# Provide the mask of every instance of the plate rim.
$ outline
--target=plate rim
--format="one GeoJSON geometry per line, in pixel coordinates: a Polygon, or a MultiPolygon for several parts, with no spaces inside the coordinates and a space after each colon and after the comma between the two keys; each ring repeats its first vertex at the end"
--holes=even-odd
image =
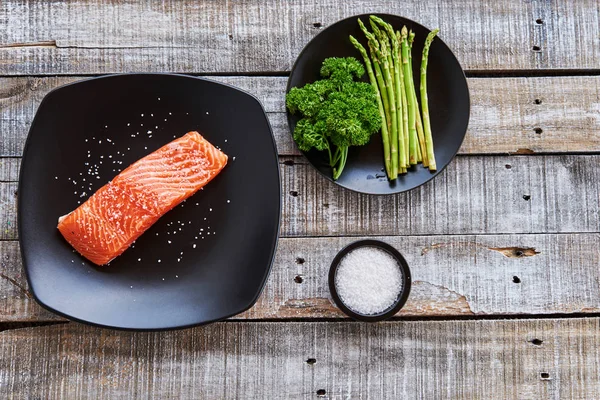
{"type": "Polygon", "coordinates": [[[17,189],[17,217],[18,241],[23,270],[28,286],[28,291],[36,302],[43,308],[70,321],[76,322],[100,328],[124,331],[154,332],[179,330],[202,326],[221,321],[242,313],[254,306],[263,292],[267,283],[272,270],[279,243],[282,215],[282,195],[281,174],[279,166],[279,155],[275,138],[273,134],[273,130],[265,109],[258,97],[253,94],[229,84],[220,82],[203,77],[176,73],[130,72],[132,73],[118,73],[86,78],[61,85],[51,90],[42,97],[28,131],[21,157],[17,189]],[[71,316],[50,306],[38,296],[30,277],[26,253],[23,244],[23,226],[22,199],[22,188],[24,184],[23,170],[32,136],[32,132],[39,115],[39,111],[51,95],[60,90],[89,81],[114,78],[126,76],[140,76],[173,77],[198,80],[210,84],[220,85],[238,91],[254,100],[258,105],[264,116],[270,136],[275,157],[279,197],[276,230],[271,246],[271,256],[259,289],[249,303],[239,310],[219,318],[179,325],[165,326],[158,323],[156,327],[140,328],[99,323],[71,316]]]}
{"type": "MultiPolygon", "coordinates": [[[[444,44],[460,68],[462,77],[464,79],[467,95],[467,106],[468,116],[464,134],[462,136],[460,144],[448,163],[438,170],[430,177],[421,183],[411,188],[387,193],[375,193],[347,187],[340,184],[330,176],[319,169],[309,160],[305,152],[299,149],[298,145],[293,138],[292,123],[291,119],[292,115],[286,106],[285,108],[289,131],[290,136],[295,147],[315,170],[326,179],[342,189],[361,194],[376,196],[388,196],[411,191],[420,187],[431,181],[439,175],[453,162],[464,142],[469,127],[471,111],[471,97],[467,78],[463,67],[450,47],[438,36],[435,37],[444,44]]],[[[321,34],[341,23],[351,19],[366,18],[368,19],[370,15],[375,15],[381,18],[390,17],[403,19],[428,31],[431,32],[431,29],[409,18],[395,14],[374,12],[354,15],[336,21],[322,30],[304,45],[293,64],[287,81],[285,95],[292,89],[291,80],[298,63],[311,44],[317,41],[321,34]]]]}

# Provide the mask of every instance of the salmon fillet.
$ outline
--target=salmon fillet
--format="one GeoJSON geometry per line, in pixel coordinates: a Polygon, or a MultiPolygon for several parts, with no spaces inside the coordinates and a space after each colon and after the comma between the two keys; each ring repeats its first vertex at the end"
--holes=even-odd
{"type": "Polygon", "coordinates": [[[122,253],[163,215],[199,190],[214,178],[226,165],[228,157],[205,139],[197,132],[189,132],[132,164],[118,175],[110,182],[102,187],[79,207],[70,213],[59,218],[58,229],[67,241],[82,255],[96,265],[104,265],[122,253]]]}

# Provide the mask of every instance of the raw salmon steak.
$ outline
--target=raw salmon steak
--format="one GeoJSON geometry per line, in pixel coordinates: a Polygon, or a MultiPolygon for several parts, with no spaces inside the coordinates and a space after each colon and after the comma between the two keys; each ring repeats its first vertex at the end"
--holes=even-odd
{"type": "Polygon", "coordinates": [[[104,265],[122,253],[163,215],[199,190],[220,173],[227,163],[228,157],[205,139],[197,132],[189,132],[132,164],[107,184],[102,187],[79,207],[70,213],[59,218],[58,229],[67,241],[82,255],[95,264],[104,265]]]}

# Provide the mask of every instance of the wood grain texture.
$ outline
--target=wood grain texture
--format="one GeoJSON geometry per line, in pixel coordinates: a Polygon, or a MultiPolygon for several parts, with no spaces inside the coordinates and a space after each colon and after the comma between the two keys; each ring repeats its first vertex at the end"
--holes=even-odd
{"type": "Polygon", "coordinates": [[[274,71],[288,71],[303,46],[322,29],[343,18],[362,13],[382,12],[402,15],[430,27],[440,27],[442,39],[453,49],[466,69],[477,70],[599,68],[600,48],[590,44],[597,43],[600,31],[598,4],[595,0],[584,0],[571,4],[557,1],[537,2],[520,2],[500,1],[492,2],[439,0],[426,2],[348,1],[274,1],[267,4],[258,0],[227,2],[168,1],[155,4],[126,1],[103,3],[96,0],[84,0],[65,3],[44,1],[38,2],[7,0],[0,7],[0,20],[5,28],[0,37],[0,75],[81,74],[134,71],[213,72],[240,73],[274,71]],[[535,23],[541,17],[543,24],[535,23]]]}
{"type": "MultiPolygon", "coordinates": [[[[529,151],[537,153],[600,152],[600,76],[575,77],[499,78],[468,78],[471,95],[472,109],[468,133],[459,154],[503,154],[529,151]],[[542,133],[536,133],[536,129],[541,129],[542,133]]],[[[61,85],[84,79],[83,77],[13,77],[0,79],[0,156],[20,156],[31,123],[41,100],[49,91],[61,85]]],[[[287,77],[229,77],[211,76],[207,78],[234,85],[257,96],[264,106],[272,126],[279,153],[283,155],[295,155],[300,154],[291,138],[285,113],[284,95],[287,82],[287,77]]]]}
{"type": "Polygon", "coordinates": [[[444,398],[461,399],[507,398],[512,399],[593,399],[600,391],[600,324],[597,318],[588,319],[407,322],[364,324],[350,322],[324,323],[221,323],[191,330],[155,333],[114,332],[71,323],[47,327],[11,330],[0,333],[0,394],[4,398],[156,398],[167,399],[190,398],[232,399],[299,398],[358,399],[444,398]]]}
{"type": "Polygon", "coordinates": [[[387,196],[369,196],[348,191],[328,181],[307,164],[282,165],[283,213],[281,231],[283,236],[387,235],[428,234],[532,233],[573,232],[597,232],[599,224],[599,189],[597,180],[599,156],[540,156],[484,157],[456,157],[444,172],[428,183],[409,192],[387,196]]]}
{"type": "Polygon", "coordinates": [[[18,181],[19,172],[20,164],[20,158],[13,157],[15,158],[0,158],[0,182],[8,183],[9,182],[14,182],[18,181]]]}
{"type": "MultiPolygon", "coordinates": [[[[600,221],[599,207],[600,155],[560,156],[479,156],[457,157],[444,172],[428,183],[407,193],[385,196],[362,195],[343,189],[324,178],[302,159],[295,157],[280,164],[282,185],[282,220],[280,232],[283,237],[348,235],[352,236],[377,235],[477,234],[522,233],[597,232],[600,221]]],[[[0,239],[16,239],[16,183],[0,183],[0,239]]]]}
{"type": "Polygon", "coordinates": [[[17,182],[0,182],[0,240],[15,239],[17,234],[17,211],[16,207],[17,197],[17,182]]]}
{"type": "MultiPolygon", "coordinates": [[[[413,283],[410,298],[398,317],[520,315],[586,313],[600,313],[600,234],[533,234],[532,235],[428,236],[378,237],[402,252],[411,268],[413,283]]],[[[330,264],[338,250],[358,238],[348,237],[331,238],[284,238],[280,240],[271,274],[263,293],[254,307],[233,319],[345,318],[332,302],[328,287],[328,275],[330,264]]],[[[57,316],[43,310],[32,299],[27,287],[16,242],[0,242],[0,252],[3,256],[0,266],[0,322],[22,322],[60,320],[57,316]]]]}

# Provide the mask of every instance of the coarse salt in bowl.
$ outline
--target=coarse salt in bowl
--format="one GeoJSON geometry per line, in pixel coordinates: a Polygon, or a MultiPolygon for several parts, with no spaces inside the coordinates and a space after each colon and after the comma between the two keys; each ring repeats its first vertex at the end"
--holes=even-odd
{"type": "Polygon", "coordinates": [[[369,239],[355,242],[347,246],[339,252],[333,261],[330,269],[329,280],[330,290],[334,301],[338,307],[348,315],[356,320],[373,322],[388,319],[397,313],[405,303],[409,295],[411,278],[408,266],[404,258],[395,248],[384,242],[369,239]]]}

